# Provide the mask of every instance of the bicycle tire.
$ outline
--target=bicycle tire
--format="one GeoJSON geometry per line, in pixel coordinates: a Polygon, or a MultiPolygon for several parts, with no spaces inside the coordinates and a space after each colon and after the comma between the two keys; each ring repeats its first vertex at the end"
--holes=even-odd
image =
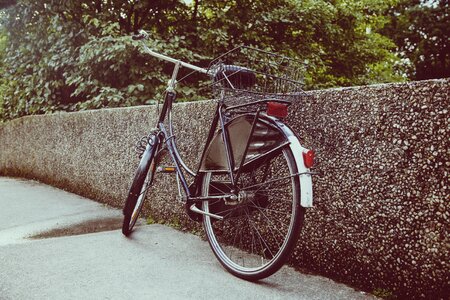
{"type": "Polygon", "coordinates": [[[132,232],[143,206],[148,190],[151,186],[156,168],[155,153],[159,143],[155,141],[155,144],[147,149],[142,156],[140,163],[136,172],[130,189],[127,198],[123,211],[124,217],[122,227],[122,232],[125,236],[129,236],[132,232]]]}
{"type": "MultiPolygon", "coordinates": [[[[240,278],[251,281],[255,281],[268,277],[280,269],[288,258],[298,239],[304,219],[304,208],[300,206],[300,184],[298,176],[295,176],[297,169],[293,155],[288,146],[262,161],[250,172],[242,174],[240,178],[254,176],[250,181],[243,179],[237,184],[240,190],[251,195],[247,200],[233,207],[222,202],[203,202],[203,211],[222,215],[224,220],[219,220],[203,215],[203,225],[212,250],[219,261],[227,271],[240,278]],[[266,174],[257,174],[262,167],[270,174],[280,174],[279,180],[268,178],[266,174]],[[273,189],[274,184],[278,181],[280,183],[285,181],[283,189],[273,189]],[[287,230],[282,227],[282,221],[289,218],[287,230]],[[263,179],[257,184],[256,179],[263,179]],[[268,168],[264,165],[270,164],[268,168]]],[[[227,192],[227,175],[204,173],[202,191],[203,196],[214,195],[227,192]]]]}

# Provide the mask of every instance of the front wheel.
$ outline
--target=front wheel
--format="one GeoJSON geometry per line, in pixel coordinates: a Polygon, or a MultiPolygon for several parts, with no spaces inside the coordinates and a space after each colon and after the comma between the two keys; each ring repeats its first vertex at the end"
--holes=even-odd
{"type": "MultiPolygon", "coordinates": [[[[246,280],[254,281],[270,276],[282,267],[297,242],[304,218],[304,208],[300,206],[300,185],[295,162],[293,155],[289,147],[286,147],[259,160],[258,164],[242,173],[237,184],[239,191],[239,201],[204,201],[202,210],[222,216],[224,220],[218,220],[205,215],[203,219],[203,223],[209,243],[215,255],[223,266],[232,274],[246,280]]],[[[202,191],[203,196],[215,196],[230,193],[231,187],[228,175],[220,174],[204,173],[202,191]]]]}
{"type": "Polygon", "coordinates": [[[122,233],[126,236],[130,235],[142,209],[147,192],[153,180],[156,167],[155,154],[159,144],[157,136],[153,136],[150,140],[142,157],[131,186],[127,198],[123,211],[124,217],[122,227],[122,233]]]}

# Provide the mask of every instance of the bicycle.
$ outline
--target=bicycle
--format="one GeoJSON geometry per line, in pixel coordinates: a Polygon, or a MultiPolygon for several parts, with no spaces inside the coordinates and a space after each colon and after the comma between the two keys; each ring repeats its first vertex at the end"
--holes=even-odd
{"type": "Polygon", "coordinates": [[[290,75],[299,74],[297,68],[292,68],[292,59],[265,51],[243,46],[234,49],[213,60],[208,68],[202,68],[153,51],[144,42],[149,36],[144,30],[132,38],[141,41],[145,52],[157,58],[174,64],[172,75],[167,87],[156,128],[137,144],[141,159],[123,209],[124,218],[122,232],[126,237],[131,234],[155,174],[162,172],[175,174],[179,191],[187,213],[192,220],[202,223],[212,251],[224,268],[232,274],[246,280],[255,281],[269,276],[278,271],[288,258],[298,239],[304,219],[305,208],[312,206],[312,169],[314,162],[314,152],[303,147],[290,127],[283,123],[282,119],[287,116],[291,98],[301,92],[301,82],[290,75]],[[176,97],[177,74],[182,67],[210,76],[213,90],[219,95],[214,116],[197,170],[193,171],[184,163],[177,149],[172,123],[171,109],[176,97]],[[240,55],[255,62],[253,68],[228,63],[230,59],[236,60],[240,55]],[[168,152],[174,167],[156,166],[163,152],[168,152]],[[193,178],[192,183],[188,184],[185,173],[193,178]],[[237,105],[230,105],[230,101],[239,101],[237,105]]]}

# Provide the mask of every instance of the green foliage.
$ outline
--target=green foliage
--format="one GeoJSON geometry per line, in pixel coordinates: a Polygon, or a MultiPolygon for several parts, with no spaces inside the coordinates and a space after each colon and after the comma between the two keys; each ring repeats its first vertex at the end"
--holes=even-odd
{"type": "MultiPolygon", "coordinates": [[[[0,52],[3,56],[0,108],[0,118],[9,119],[28,114],[37,114],[63,110],[69,111],[98,108],[150,104],[161,98],[172,69],[171,65],[151,58],[143,52],[138,43],[128,37],[142,27],[151,33],[150,47],[165,54],[202,66],[207,66],[210,59],[240,44],[248,45],[281,53],[307,62],[308,66],[305,76],[306,89],[404,80],[397,56],[392,52],[396,45],[380,32],[390,20],[387,12],[401,0],[336,0],[332,1],[318,0],[278,0],[256,1],[252,0],[230,1],[203,0],[139,1],[120,0],[112,1],[42,1],[18,0],[16,5],[4,10],[4,27],[7,33],[7,48],[0,52]]],[[[206,90],[197,91],[195,83],[206,79],[195,73],[183,81],[179,91],[179,101],[193,100],[208,97],[206,90]]],[[[15,1],[2,1],[0,7],[6,7],[15,1]]],[[[181,78],[188,72],[182,70],[181,78]]]]}
{"type": "Polygon", "coordinates": [[[424,1],[416,0],[402,0],[390,10],[390,24],[383,30],[384,34],[391,38],[398,45],[398,51],[403,59],[407,67],[407,73],[410,78],[417,80],[450,77],[450,49],[449,45],[450,35],[450,4],[448,0],[428,0],[424,1]]]}
{"type": "Polygon", "coordinates": [[[148,216],[147,219],[147,225],[157,224],[158,223],[152,216],[148,216]]]}
{"type": "MultiPolygon", "coordinates": [[[[144,54],[139,44],[130,38],[130,30],[134,30],[144,25],[148,17],[138,11],[139,5],[133,6],[127,1],[115,1],[107,4],[99,0],[96,5],[71,1],[61,4],[54,1],[43,1],[39,3],[22,0],[14,7],[6,11],[5,27],[9,34],[10,42],[7,49],[1,52],[5,54],[5,66],[3,90],[3,119],[13,118],[28,114],[36,114],[64,110],[71,111],[75,110],[148,104],[154,103],[156,99],[161,97],[170,72],[165,64],[157,61],[144,54]],[[124,12],[132,12],[129,18],[123,18],[124,12]]],[[[154,49],[191,61],[198,60],[199,56],[186,49],[181,36],[170,37],[170,32],[164,32],[160,29],[153,31],[154,49]]],[[[169,10],[174,8],[173,4],[147,2],[145,8],[149,14],[154,10],[159,17],[157,21],[168,23],[171,15],[159,10],[169,10]]],[[[183,87],[187,98],[193,91],[183,87]]]]}

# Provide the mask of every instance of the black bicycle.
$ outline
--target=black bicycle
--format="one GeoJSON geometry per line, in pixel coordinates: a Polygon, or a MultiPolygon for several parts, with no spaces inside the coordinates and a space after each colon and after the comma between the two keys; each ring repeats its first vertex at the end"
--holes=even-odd
{"type": "MultiPolygon", "coordinates": [[[[166,90],[163,104],[156,127],[139,144],[141,158],[123,210],[124,216],[122,232],[127,236],[131,234],[155,175],[159,172],[172,172],[177,176],[178,188],[190,218],[203,224],[209,244],[219,261],[230,273],[241,278],[254,281],[270,276],[282,266],[295,246],[303,223],[305,207],[312,207],[312,189],[311,168],[314,162],[314,152],[303,147],[294,132],[281,120],[287,116],[291,99],[302,92],[301,76],[302,64],[295,60],[268,52],[248,47],[238,47],[213,60],[208,68],[203,68],[154,52],[142,41],[144,51],[157,58],[174,63],[174,69],[166,90]],[[216,110],[197,170],[193,171],[186,166],[178,151],[172,125],[171,109],[176,97],[177,76],[182,67],[210,76],[212,89],[218,97],[216,110]],[[162,152],[168,152],[174,167],[156,167],[162,152]],[[186,176],[191,176],[192,180],[188,183],[186,176]]],[[[142,31],[132,39],[144,40],[149,36],[142,31]]]]}

